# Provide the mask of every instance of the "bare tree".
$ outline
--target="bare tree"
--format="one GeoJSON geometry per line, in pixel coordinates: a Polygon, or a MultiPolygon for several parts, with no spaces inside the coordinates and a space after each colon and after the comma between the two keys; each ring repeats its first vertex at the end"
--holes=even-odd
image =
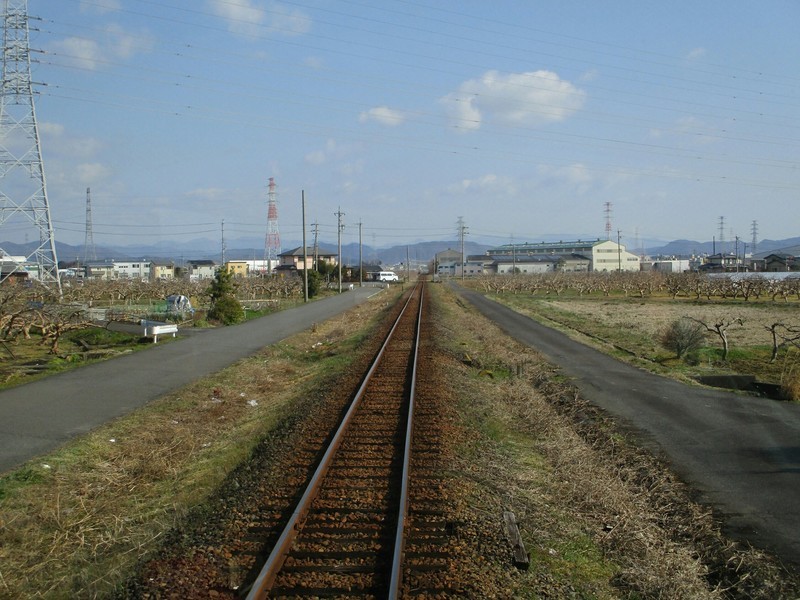
{"type": "Polygon", "coordinates": [[[771,333],[772,342],[771,363],[776,361],[780,347],[790,344],[800,348],[800,326],[786,325],[780,322],[777,322],[764,327],[771,333]],[[782,329],[784,333],[779,333],[782,329]]]}
{"type": "Polygon", "coordinates": [[[729,328],[734,325],[743,325],[744,320],[740,317],[720,317],[714,320],[713,323],[708,323],[702,320],[687,316],[686,318],[700,324],[709,332],[719,336],[723,349],[722,361],[726,361],[729,353],[729,342],[727,333],[729,328]]]}

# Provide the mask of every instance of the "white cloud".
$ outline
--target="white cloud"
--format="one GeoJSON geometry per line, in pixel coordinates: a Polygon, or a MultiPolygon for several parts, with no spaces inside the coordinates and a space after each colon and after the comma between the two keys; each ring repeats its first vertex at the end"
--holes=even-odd
{"type": "Polygon", "coordinates": [[[83,164],[79,164],[76,169],[79,182],[84,185],[92,185],[100,181],[103,181],[109,178],[113,174],[112,169],[107,166],[100,163],[85,163],[83,164]]]}
{"type": "Polygon", "coordinates": [[[520,184],[512,178],[501,176],[492,173],[488,173],[479,177],[470,179],[463,179],[449,185],[445,188],[447,193],[455,196],[463,194],[478,193],[485,196],[500,199],[507,199],[516,197],[520,190],[520,184]]]}
{"type": "Polygon", "coordinates": [[[285,35],[301,35],[307,33],[311,26],[311,20],[308,15],[299,9],[287,7],[276,2],[267,4],[253,0],[208,0],[209,9],[216,15],[224,20],[232,33],[239,35],[256,37],[264,34],[266,29],[271,29],[285,35]]]}
{"type": "Polygon", "coordinates": [[[327,156],[325,152],[321,150],[317,150],[309,153],[305,155],[304,159],[306,163],[317,166],[325,163],[327,159],[327,156]]]}
{"type": "Polygon", "coordinates": [[[151,51],[155,44],[154,38],[146,32],[132,33],[128,32],[118,25],[112,24],[106,27],[105,37],[101,42],[91,39],[75,37],[70,37],[54,43],[52,47],[52,52],[70,65],[90,70],[97,70],[111,61],[132,59],[135,55],[151,51]]]}
{"type": "Polygon", "coordinates": [[[705,48],[701,47],[698,47],[693,49],[687,54],[686,58],[690,60],[697,60],[701,59],[705,56],[707,52],[705,48]]]}
{"type": "Polygon", "coordinates": [[[554,72],[543,70],[532,72],[504,74],[495,71],[488,71],[482,77],[463,82],[458,90],[447,95],[441,101],[456,127],[465,130],[477,130],[486,119],[510,126],[531,126],[551,122],[563,121],[583,106],[587,94],[569,82],[561,79],[554,72]]]}
{"type": "Polygon", "coordinates": [[[350,177],[363,173],[365,165],[363,160],[356,160],[356,161],[347,163],[342,166],[339,171],[343,176],[350,177]]]}
{"type": "Polygon", "coordinates": [[[225,0],[209,0],[209,6],[212,12],[226,21],[230,31],[236,34],[248,36],[259,34],[262,26],[266,19],[265,10],[261,7],[257,6],[252,0],[240,0],[235,3],[225,0]]]}
{"type": "Polygon", "coordinates": [[[270,27],[277,30],[285,35],[302,35],[308,33],[311,27],[311,19],[307,14],[298,9],[291,9],[276,3],[271,4],[270,27]]]}
{"type": "Polygon", "coordinates": [[[59,137],[63,135],[65,131],[65,127],[61,124],[54,123],[48,122],[38,122],[38,127],[41,133],[49,135],[56,137],[59,137]]]}
{"type": "Polygon", "coordinates": [[[566,184],[573,190],[579,194],[583,194],[593,189],[596,190],[599,183],[585,165],[581,163],[575,163],[564,167],[540,166],[538,170],[541,175],[545,176],[546,182],[553,183],[566,184]]]}
{"type": "Polygon", "coordinates": [[[134,34],[126,32],[123,28],[115,24],[111,24],[106,29],[107,48],[115,58],[124,59],[129,59],[138,54],[150,52],[155,45],[155,40],[152,36],[145,32],[141,32],[134,34]]]}
{"type": "Polygon", "coordinates": [[[325,148],[316,150],[309,153],[304,157],[306,163],[316,166],[323,164],[328,161],[331,156],[336,152],[337,148],[335,140],[329,139],[326,143],[325,148]]]}
{"type": "Polygon", "coordinates": [[[93,40],[72,37],[57,42],[53,44],[53,54],[57,55],[70,65],[91,70],[96,70],[104,58],[99,44],[93,40]]]}
{"type": "Polygon", "coordinates": [[[405,119],[404,115],[399,111],[392,109],[387,106],[379,106],[368,110],[361,113],[358,120],[362,123],[373,121],[389,126],[397,126],[403,123],[405,119]]]}

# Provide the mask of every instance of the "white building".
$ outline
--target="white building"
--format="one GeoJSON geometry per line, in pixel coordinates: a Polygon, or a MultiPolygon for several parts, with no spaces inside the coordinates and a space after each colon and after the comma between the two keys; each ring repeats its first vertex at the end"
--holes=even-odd
{"type": "Polygon", "coordinates": [[[213,279],[216,274],[217,266],[213,260],[189,260],[187,262],[188,272],[190,280],[194,280],[213,279]]]}
{"type": "Polygon", "coordinates": [[[151,280],[151,265],[150,261],[140,260],[138,261],[114,261],[114,276],[118,279],[128,279],[151,280]]]}
{"type": "Polygon", "coordinates": [[[638,256],[626,251],[625,246],[610,240],[603,240],[585,241],[579,240],[575,241],[550,243],[546,242],[505,245],[487,251],[488,254],[496,258],[513,256],[521,262],[527,256],[535,256],[548,255],[555,258],[560,257],[563,265],[579,257],[589,261],[589,266],[588,270],[597,272],[622,271],[640,271],[640,260],[638,256]]]}

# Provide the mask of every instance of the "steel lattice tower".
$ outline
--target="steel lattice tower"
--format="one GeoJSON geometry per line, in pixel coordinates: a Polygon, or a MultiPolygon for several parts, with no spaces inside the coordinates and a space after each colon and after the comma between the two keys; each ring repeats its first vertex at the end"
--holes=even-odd
{"type": "Polygon", "coordinates": [[[281,248],[280,236],[278,226],[277,198],[276,185],[273,177],[270,177],[268,190],[268,218],[267,231],[265,243],[265,256],[266,268],[271,272],[277,263],[281,248]]]}
{"type": "Polygon", "coordinates": [[[92,222],[92,213],[90,188],[87,187],[86,194],[86,222],[85,231],[84,254],[84,264],[91,260],[94,261],[97,259],[96,250],[93,239],[92,222]]]}
{"type": "MultiPolygon", "coordinates": [[[[0,230],[4,233],[34,229],[39,240],[35,250],[27,257],[27,262],[37,264],[39,281],[56,288],[61,293],[55,242],[46,190],[45,175],[41,152],[41,147],[33,99],[27,6],[27,0],[3,0],[3,49],[2,86],[0,93],[0,230]]],[[[22,270],[24,266],[20,265],[13,270],[22,270]]],[[[0,247],[0,253],[6,254],[0,247]]]]}

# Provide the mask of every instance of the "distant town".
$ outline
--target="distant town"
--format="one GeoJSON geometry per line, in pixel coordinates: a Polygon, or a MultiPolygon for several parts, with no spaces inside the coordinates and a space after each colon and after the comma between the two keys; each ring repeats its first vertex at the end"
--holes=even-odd
{"type": "MultiPolygon", "coordinates": [[[[652,255],[632,252],[625,245],[609,239],[567,241],[508,244],[485,248],[473,243],[459,249],[459,242],[441,243],[446,249],[437,251],[429,245],[406,247],[406,256],[390,262],[375,258],[375,251],[370,251],[368,260],[350,258],[340,261],[335,249],[316,247],[296,247],[278,254],[276,259],[229,259],[216,261],[211,259],[119,259],[59,261],[60,278],[107,280],[139,280],[150,281],[183,278],[191,280],[212,279],[218,269],[224,268],[236,277],[290,276],[306,269],[338,268],[341,261],[347,279],[360,272],[365,279],[377,279],[380,271],[392,271],[403,277],[413,273],[429,273],[442,277],[472,277],[484,275],[530,274],[564,272],[637,272],[641,271],[718,273],[723,272],[800,272],[800,246],[796,245],[751,254],[744,245],[737,251],[692,254],[652,255]]],[[[37,266],[25,257],[3,254],[2,259],[2,279],[37,279],[37,266]]]]}

